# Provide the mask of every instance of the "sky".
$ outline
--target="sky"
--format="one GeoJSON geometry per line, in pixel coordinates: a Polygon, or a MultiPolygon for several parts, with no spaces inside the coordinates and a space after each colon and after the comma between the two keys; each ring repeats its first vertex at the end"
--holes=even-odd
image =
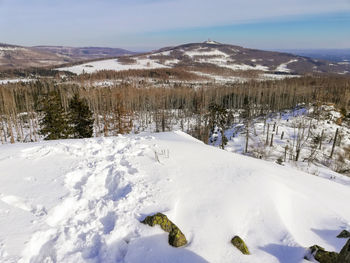
{"type": "Polygon", "coordinates": [[[119,47],[137,51],[145,51],[167,46],[196,42],[203,42],[209,38],[219,42],[238,45],[251,48],[274,49],[346,48],[350,48],[350,0],[217,0],[39,0],[0,0],[0,42],[27,46],[42,45],[89,46],[119,47]]]}

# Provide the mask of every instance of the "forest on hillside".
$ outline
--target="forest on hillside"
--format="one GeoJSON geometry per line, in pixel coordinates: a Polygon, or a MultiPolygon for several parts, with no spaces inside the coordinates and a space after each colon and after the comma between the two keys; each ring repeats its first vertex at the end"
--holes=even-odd
{"type": "Polygon", "coordinates": [[[186,82],[180,82],[173,84],[170,88],[166,80],[161,82],[156,87],[125,82],[107,87],[84,86],[84,81],[78,82],[63,82],[58,79],[45,78],[34,81],[0,85],[0,136],[3,143],[16,133],[15,141],[30,141],[38,139],[40,118],[43,118],[41,109],[44,101],[49,99],[53,92],[59,94],[59,103],[64,113],[68,112],[69,102],[74,95],[78,95],[87,104],[93,115],[94,123],[94,136],[106,136],[121,133],[147,131],[169,131],[178,123],[177,127],[206,142],[208,138],[210,117],[210,105],[217,105],[233,113],[225,119],[226,127],[235,122],[232,115],[238,115],[242,119],[260,116],[266,116],[270,113],[293,108],[301,104],[311,104],[315,106],[327,103],[332,103],[346,115],[350,104],[350,78],[338,76],[314,77],[305,75],[305,77],[268,81],[252,81],[240,83],[218,84],[209,82],[195,87],[186,82]]]}
{"type": "Polygon", "coordinates": [[[179,69],[154,69],[152,70],[131,70],[124,72],[103,71],[92,74],[73,75],[47,70],[42,72],[46,77],[37,77],[34,72],[21,72],[31,81],[11,83],[0,85],[0,140],[2,144],[20,142],[29,142],[42,140],[115,136],[119,134],[181,130],[204,142],[224,149],[233,137],[241,138],[239,152],[258,158],[277,160],[281,164],[287,161],[317,162],[343,173],[350,173],[350,147],[347,143],[347,133],[350,129],[350,78],[346,76],[332,75],[307,76],[263,81],[252,79],[248,81],[232,83],[225,82],[217,83],[203,79],[199,81],[189,72],[179,69]],[[291,120],[290,124],[281,122],[284,113],[289,110],[295,111],[299,109],[310,109],[310,114],[299,120],[291,120]],[[330,107],[336,111],[335,119],[323,109],[330,107]],[[290,135],[277,133],[279,129],[290,130],[290,135]],[[102,85],[105,81],[113,81],[111,85],[102,85]],[[317,125],[332,125],[320,129],[317,125]],[[333,155],[334,147],[338,147],[337,153],[333,155]]]}

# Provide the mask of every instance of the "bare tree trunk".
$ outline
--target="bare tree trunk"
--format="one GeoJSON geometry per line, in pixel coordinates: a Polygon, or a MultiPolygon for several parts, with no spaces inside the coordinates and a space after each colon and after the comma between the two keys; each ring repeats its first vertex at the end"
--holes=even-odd
{"type": "Polygon", "coordinates": [[[284,162],[286,162],[287,154],[288,148],[289,148],[287,144],[285,147],[284,158],[284,162]]]}
{"type": "Polygon", "coordinates": [[[23,141],[23,138],[22,138],[18,123],[17,117],[15,113],[12,114],[13,118],[13,122],[16,132],[18,142],[19,141],[23,141]]]}
{"type": "Polygon", "coordinates": [[[33,112],[32,111],[33,117],[33,133],[35,142],[39,141],[38,140],[38,118],[39,118],[38,114],[36,114],[33,112]]]}
{"type": "Polygon", "coordinates": [[[245,152],[246,154],[248,151],[248,147],[249,133],[249,121],[247,121],[246,137],[245,152]]]}
{"type": "Polygon", "coordinates": [[[162,132],[165,132],[165,118],[164,109],[162,112],[161,120],[162,132]]]}
{"type": "Polygon", "coordinates": [[[21,116],[19,116],[19,126],[22,139],[22,143],[25,139],[25,135],[23,129],[23,120],[21,116]]]}
{"type": "Polygon", "coordinates": [[[103,127],[104,131],[104,136],[107,137],[108,135],[108,121],[106,116],[106,112],[103,117],[104,119],[104,129],[103,127]]]}
{"type": "MultiPolygon", "coordinates": [[[[0,130],[0,134],[1,142],[3,145],[5,143],[3,135],[3,134],[0,130]]],[[[2,122],[0,123],[2,128],[3,128],[2,125],[3,125],[2,122]]]]}
{"type": "Polygon", "coordinates": [[[9,121],[8,126],[10,133],[10,142],[11,144],[15,143],[14,135],[13,132],[12,125],[11,116],[9,116],[9,121]]]}
{"type": "Polygon", "coordinates": [[[319,145],[319,150],[321,150],[323,140],[324,134],[324,128],[321,133],[319,145]]]}
{"type": "Polygon", "coordinates": [[[96,112],[95,115],[95,125],[96,129],[95,133],[96,137],[99,137],[101,134],[101,130],[99,116],[98,112],[96,112]]]}
{"type": "Polygon", "coordinates": [[[299,160],[300,152],[300,148],[297,148],[296,150],[296,154],[295,161],[298,161],[299,160]]]}
{"type": "Polygon", "coordinates": [[[254,136],[258,136],[257,133],[255,124],[253,124],[254,130],[254,136]]]}
{"type": "Polygon", "coordinates": [[[267,125],[267,130],[266,143],[264,144],[268,145],[269,143],[269,130],[270,124],[267,125]]]}
{"type": "Polygon", "coordinates": [[[334,138],[331,152],[330,157],[331,159],[333,156],[335,147],[338,134],[338,127],[336,130],[335,137],[334,138]]]}
{"type": "Polygon", "coordinates": [[[274,146],[273,145],[273,142],[274,134],[272,134],[271,137],[270,147],[274,146]]]}

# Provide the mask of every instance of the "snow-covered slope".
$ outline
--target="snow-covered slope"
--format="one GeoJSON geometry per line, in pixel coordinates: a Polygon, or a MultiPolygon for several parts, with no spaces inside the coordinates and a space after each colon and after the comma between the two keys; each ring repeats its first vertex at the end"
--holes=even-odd
{"type": "Polygon", "coordinates": [[[148,58],[141,58],[136,60],[135,59],[135,63],[129,64],[125,64],[121,63],[118,59],[111,59],[91,62],[68,67],[59,68],[59,70],[68,71],[77,74],[87,73],[91,73],[103,70],[112,70],[119,71],[123,70],[140,69],[145,69],[164,68],[168,66],[163,65],[148,58]]]}
{"type": "Polygon", "coordinates": [[[245,71],[258,73],[268,73],[286,77],[291,75],[317,72],[345,74],[349,69],[348,65],[333,64],[326,61],[319,61],[304,57],[283,53],[250,49],[232,45],[223,44],[213,41],[207,41],[203,43],[194,43],[165,48],[150,53],[131,56],[129,63],[123,63],[124,57],[117,59],[96,61],[73,66],[60,68],[59,70],[65,70],[78,74],[95,72],[101,70],[111,70],[148,69],[170,67],[176,67],[185,68],[200,73],[210,73],[213,75],[221,75],[228,77],[234,73],[245,71]]]}
{"type": "Polygon", "coordinates": [[[302,262],[306,247],[317,244],[331,250],[339,251],[346,241],[334,237],[342,230],[350,227],[350,211],[347,207],[350,194],[348,186],[267,162],[224,151],[204,144],[181,132],[164,133],[77,140],[66,140],[28,144],[2,145],[0,154],[0,262],[213,262],[302,262]],[[139,223],[145,216],[162,211],[182,230],[190,243],[185,247],[175,249],[167,244],[167,234],[157,227],[152,228],[139,223]],[[233,235],[239,235],[245,240],[252,254],[248,256],[243,255],[229,243],[233,235]]]}

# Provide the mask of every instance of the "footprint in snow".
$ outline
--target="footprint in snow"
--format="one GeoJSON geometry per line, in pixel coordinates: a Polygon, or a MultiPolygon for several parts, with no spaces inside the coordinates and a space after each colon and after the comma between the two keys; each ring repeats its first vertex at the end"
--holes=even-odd
{"type": "Polygon", "coordinates": [[[44,206],[40,205],[34,205],[30,203],[26,200],[16,196],[10,195],[3,195],[3,193],[0,197],[0,200],[5,203],[9,205],[25,211],[30,212],[34,215],[39,217],[47,214],[46,208],[44,206]]]}
{"type": "Polygon", "coordinates": [[[127,168],[128,173],[130,174],[134,174],[138,172],[138,170],[131,165],[130,162],[124,159],[123,158],[120,162],[121,165],[127,168]]]}
{"type": "Polygon", "coordinates": [[[112,231],[114,230],[117,217],[116,213],[114,212],[108,212],[108,214],[104,217],[100,219],[101,224],[102,223],[104,230],[103,229],[104,234],[108,234],[112,231]]]}

